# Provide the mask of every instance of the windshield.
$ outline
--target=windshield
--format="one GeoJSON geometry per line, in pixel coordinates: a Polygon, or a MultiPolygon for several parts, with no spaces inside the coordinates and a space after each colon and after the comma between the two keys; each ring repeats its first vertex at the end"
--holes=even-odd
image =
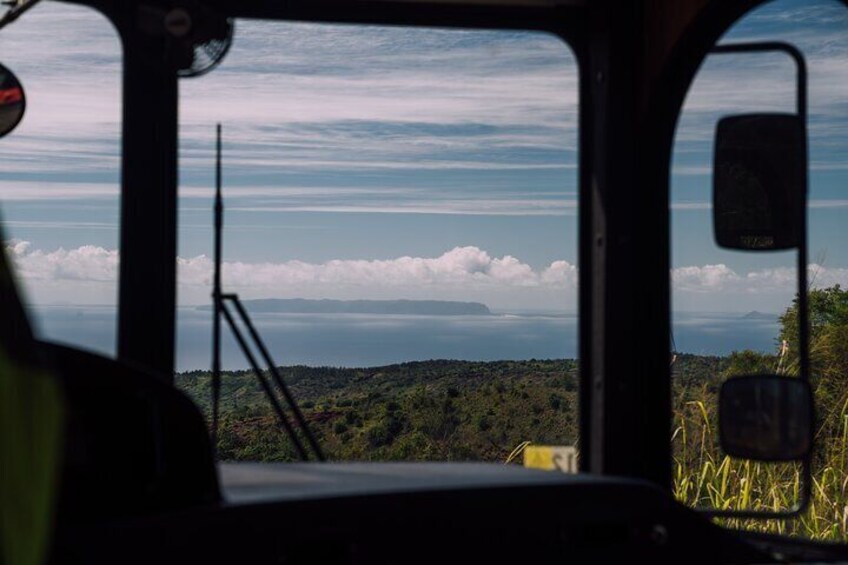
{"type": "MultiPolygon", "coordinates": [[[[233,48],[216,71],[181,85],[181,166],[178,383],[209,413],[211,226],[214,124],[223,125],[223,292],[237,292],[329,459],[505,460],[524,443],[571,446],[577,441],[576,284],[576,117],[577,69],[569,49],[554,36],[532,33],[308,25],[238,21],[233,48]]],[[[229,328],[225,326],[222,357],[224,367],[219,456],[225,459],[295,460],[298,455],[286,437],[277,432],[278,422],[229,328]]]]}

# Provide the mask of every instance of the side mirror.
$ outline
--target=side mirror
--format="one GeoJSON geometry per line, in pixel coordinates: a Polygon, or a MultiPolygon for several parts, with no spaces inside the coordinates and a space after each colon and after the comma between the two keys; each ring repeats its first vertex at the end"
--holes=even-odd
{"type": "Polygon", "coordinates": [[[720,247],[743,250],[782,250],[800,247],[802,240],[807,188],[807,156],[805,123],[798,114],[744,114],[722,118],[717,125],[715,141],[713,178],[713,223],[716,242],[720,247]]]}
{"type": "Polygon", "coordinates": [[[805,379],[775,375],[751,375],[731,378],[722,385],[719,397],[719,430],[722,449],[730,456],[761,461],[789,461],[805,459],[812,450],[814,421],[813,398],[809,383],[805,379]]]}
{"type": "Polygon", "coordinates": [[[0,64],[0,137],[4,136],[14,130],[20,122],[23,117],[26,105],[26,100],[23,88],[20,82],[14,74],[6,67],[0,64]]]}

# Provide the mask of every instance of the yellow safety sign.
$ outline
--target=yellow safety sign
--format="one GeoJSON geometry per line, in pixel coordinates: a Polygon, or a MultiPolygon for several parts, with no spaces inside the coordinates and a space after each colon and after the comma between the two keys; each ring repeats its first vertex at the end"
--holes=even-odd
{"type": "Polygon", "coordinates": [[[524,458],[524,466],[530,468],[568,473],[576,473],[578,470],[578,453],[576,448],[572,446],[543,446],[529,445],[523,450],[524,458]]]}

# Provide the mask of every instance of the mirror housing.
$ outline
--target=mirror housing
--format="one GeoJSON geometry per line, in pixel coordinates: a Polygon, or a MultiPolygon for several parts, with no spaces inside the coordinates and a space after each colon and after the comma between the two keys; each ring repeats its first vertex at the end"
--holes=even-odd
{"type": "Polygon", "coordinates": [[[746,114],[724,117],[718,122],[715,139],[713,181],[713,225],[717,245],[724,248],[742,250],[785,250],[799,247],[802,241],[807,189],[807,152],[805,123],[798,114],[746,114]]]}
{"type": "Polygon", "coordinates": [[[0,64],[0,138],[14,130],[23,118],[26,106],[26,100],[23,88],[17,77],[6,67],[0,64]]]}
{"type": "Polygon", "coordinates": [[[721,447],[729,456],[760,461],[792,461],[805,459],[812,452],[814,424],[813,395],[808,381],[801,378],[767,374],[733,377],[723,383],[719,396],[719,428],[721,447]]]}

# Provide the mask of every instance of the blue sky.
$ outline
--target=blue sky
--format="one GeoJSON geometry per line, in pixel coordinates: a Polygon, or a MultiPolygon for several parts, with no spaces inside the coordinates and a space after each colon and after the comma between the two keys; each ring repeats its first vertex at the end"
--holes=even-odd
{"type": "MultiPolygon", "coordinates": [[[[245,297],[416,298],[480,300],[495,308],[576,310],[577,254],[577,72],[569,48],[545,34],[238,22],[234,47],[222,65],[206,77],[181,81],[179,294],[181,304],[203,304],[209,297],[214,123],[224,122],[227,216],[225,281],[245,297]]],[[[46,1],[0,35],[0,58],[23,80],[29,99],[28,113],[17,132],[0,141],[0,193],[7,243],[30,301],[40,304],[114,304],[116,298],[120,107],[120,45],[111,27],[96,12],[46,1]]],[[[711,57],[691,90],[678,128],[672,190],[674,307],[679,310],[782,310],[794,291],[793,255],[785,253],[757,255],[720,251],[713,243],[709,222],[711,144],[716,120],[727,113],[793,109],[794,82],[791,65],[779,56],[711,57]]],[[[848,199],[848,10],[834,2],[779,1],[751,13],[725,39],[787,39],[803,49],[810,66],[811,252],[817,284],[848,283],[848,252],[842,244],[848,199]]]]}

